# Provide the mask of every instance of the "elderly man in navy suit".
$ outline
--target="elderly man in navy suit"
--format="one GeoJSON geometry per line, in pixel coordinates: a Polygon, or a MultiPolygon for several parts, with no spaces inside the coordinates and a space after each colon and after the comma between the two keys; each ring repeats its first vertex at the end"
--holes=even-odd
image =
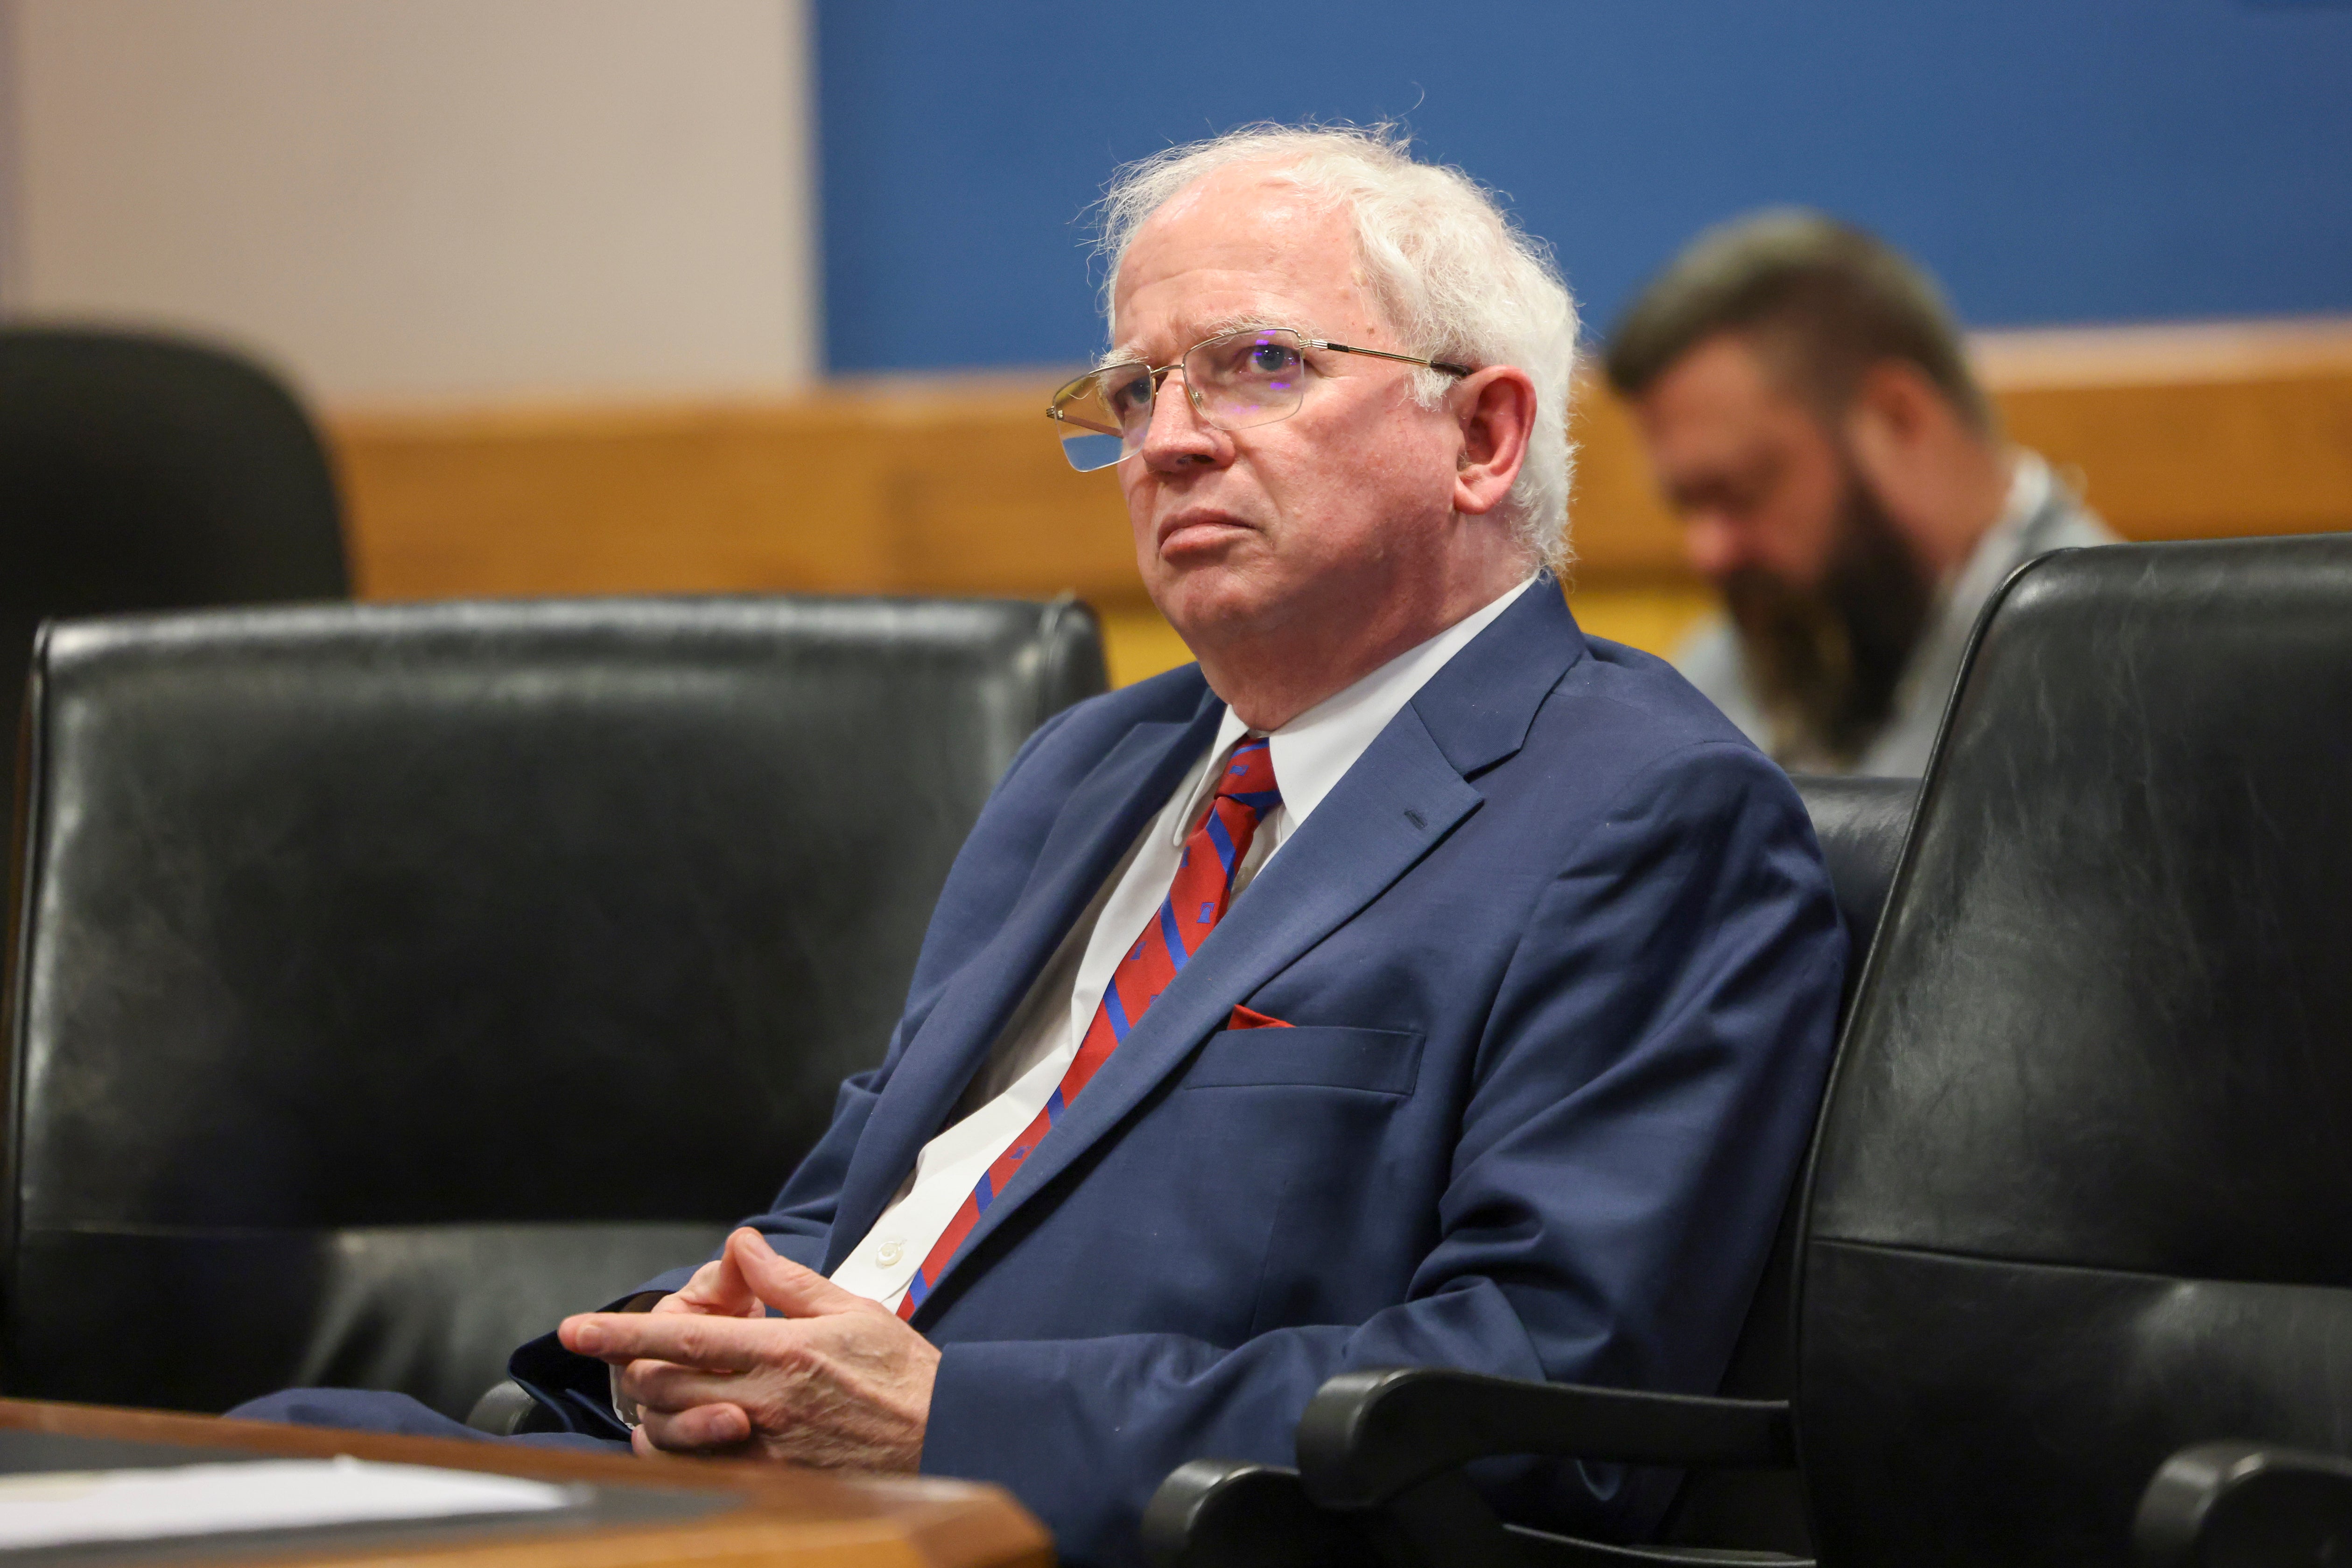
{"type": "MultiPolygon", "coordinates": [[[[1254,128],[1125,170],[1108,201],[1111,353],[1053,401],[1054,427],[1076,467],[1116,469],[1146,586],[1200,662],[1066,710],[1028,742],[983,811],[940,896],[901,1021],[879,1067],[844,1084],[831,1131],[720,1257],[519,1351],[513,1371],[557,1425],[661,1448],[999,1480],[1050,1524],[1072,1561],[1132,1559],[1140,1509],[1169,1468],[1201,1454],[1287,1462],[1295,1421],[1321,1382],[1349,1368],[1433,1363],[1515,1376],[1711,1393],[1725,1368],[1808,1135],[1829,1055],[1843,942],[1808,821],[1784,776],[1662,661],[1580,634],[1550,573],[1564,563],[1574,306],[1543,251],[1460,173],[1418,163],[1385,132],[1254,128]]],[[[1588,1529],[1638,1534],[1663,1500],[1610,1469],[1568,1466],[1523,1471],[1523,1498],[1588,1529]]]]}

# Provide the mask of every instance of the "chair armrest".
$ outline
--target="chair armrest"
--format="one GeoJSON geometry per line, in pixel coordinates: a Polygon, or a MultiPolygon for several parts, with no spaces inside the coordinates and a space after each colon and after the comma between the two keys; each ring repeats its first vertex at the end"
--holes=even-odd
{"type": "Polygon", "coordinates": [[[2221,1442],[2185,1447],[2159,1467],[2140,1500],[2133,1531],[2140,1568],[2194,1568],[2227,1563],[2231,1568],[2308,1568],[2312,1564],[2352,1560],[2352,1459],[2243,1442],[2221,1442]]]}
{"type": "Polygon", "coordinates": [[[1240,1461],[1196,1459],[1177,1468],[1160,1486],[1144,1512],[1140,1532],[1145,1552],[1156,1568],[1323,1568],[1328,1565],[1364,1563],[1373,1557],[1368,1543],[1352,1520],[1319,1510],[1306,1497],[1296,1470],[1240,1461]]]}
{"type": "Polygon", "coordinates": [[[1327,1381],[1308,1406],[1296,1432],[1300,1473],[1307,1497],[1328,1508],[1374,1509],[1475,1458],[1499,1455],[1532,1455],[1686,1468],[1789,1468],[1796,1462],[1787,1402],[1740,1400],[1516,1381],[1441,1368],[1375,1370],[1344,1373],[1327,1381]]]}
{"type": "Polygon", "coordinates": [[[467,1427],[495,1436],[509,1436],[526,1429],[524,1424],[537,1409],[536,1402],[517,1382],[508,1378],[492,1386],[477,1400],[465,1420],[467,1427]]]}

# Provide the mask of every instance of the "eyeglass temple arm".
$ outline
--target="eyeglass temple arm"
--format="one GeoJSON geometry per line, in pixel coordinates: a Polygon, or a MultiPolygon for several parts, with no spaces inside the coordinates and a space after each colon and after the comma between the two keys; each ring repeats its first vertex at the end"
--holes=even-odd
{"type": "Polygon", "coordinates": [[[1402,363],[1422,365],[1456,375],[1467,375],[1473,374],[1469,367],[1424,358],[1321,340],[1302,339],[1308,346],[1331,352],[1365,355],[1402,363]]]}
{"type": "Polygon", "coordinates": [[[1119,429],[1100,425],[1073,416],[1058,406],[1049,405],[1046,413],[1049,418],[1089,432],[1112,436],[1123,435],[1119,429]]]}

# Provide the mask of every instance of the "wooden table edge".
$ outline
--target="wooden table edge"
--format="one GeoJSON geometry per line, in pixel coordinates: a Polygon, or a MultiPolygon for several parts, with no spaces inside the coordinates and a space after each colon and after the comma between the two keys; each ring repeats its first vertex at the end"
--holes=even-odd
{"type": "Polygon", "coordinates": [[[277,1425],[167,1412],[0,1399],[0,1428],[237,1450],[273,1457],[327,1458],[343,1454],[386,1463],[425,1465],[542,1479],[733,1492],[746,1506],[701,1520],[604,1524],[584,1536],[582,1526],[553,1523],[541,1532],[387,1547],[289,1549],[244,1556],[205,1556],[205,1568],[229,1568],[239,1563],[430,1563],[439,1568],[651,1568],[665,1563],[719,1568],[811,1564],[844,1568],[1046,1568],[1055,1561],[1050,1537],[1008,1492],[987,1483],[785,1468],[751,1460],[698,1460],[582,1452],[530,1446],[277,1425]]]}

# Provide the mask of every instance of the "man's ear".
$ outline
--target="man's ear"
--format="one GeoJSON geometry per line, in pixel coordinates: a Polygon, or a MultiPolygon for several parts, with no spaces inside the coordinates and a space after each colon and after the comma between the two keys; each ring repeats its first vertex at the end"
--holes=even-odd
{"type": "Polygon", "coordinates": [[[1952,416],[1940,393],[1919,369],[1903,361],[1884,361],[1866,370],[1857,385],[1843,421],[1848,447],[1865,478],[1881,496],[1906,493],[1914,482],[1919,452],[1952,416]]]}
{"type": "Polygon", "coordinates": [[[1448,404],[1455,410],[1462,439],[1454,495],[1454,509],[1463,514],[1482,515],[1499,504],[1508,493],[1525,460],[1539,411],[1532,379],[1515,366],[1491,366],[1464,378],[1453,390],[1448,404]]]}

